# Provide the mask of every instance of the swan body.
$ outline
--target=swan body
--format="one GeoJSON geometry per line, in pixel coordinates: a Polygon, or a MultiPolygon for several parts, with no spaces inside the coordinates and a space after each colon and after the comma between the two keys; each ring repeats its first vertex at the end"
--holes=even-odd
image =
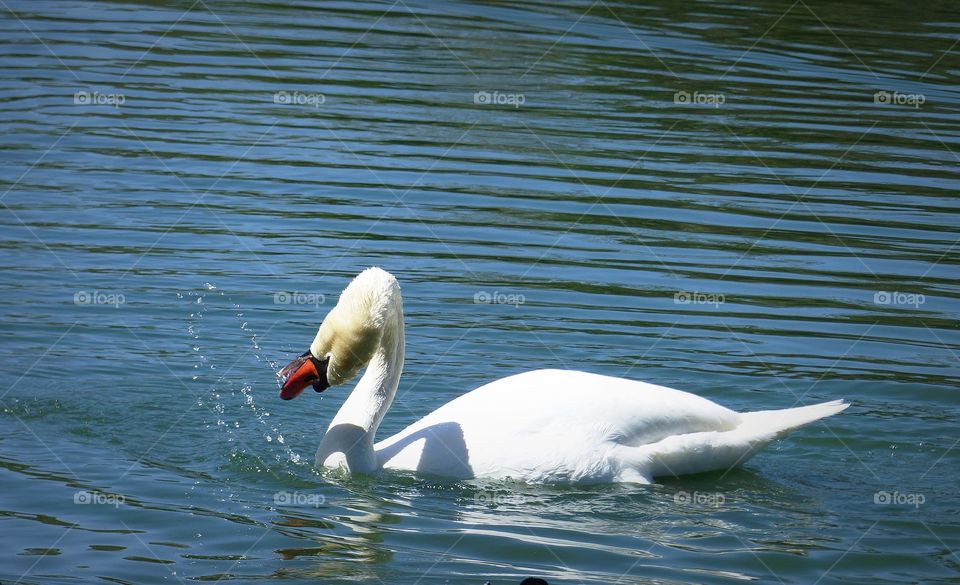
{"type": "Polygon", "coordinates": [[[383,469],[402,470],[461,479],[482,478],[558,483],[652,482],[653,478],[727,469],[740,465],[765,446],[798,427],[844,410],[849,404],[837,401],[789,409],[738,413],[699,396],[663,386],[583,372],[551,369],[530,371],[491,382],[453,400],[389,438],[374,443],[375,433],[394,397],[402,370],[404,338],[400,290],[393,276],[378,268],[369,268],[356,277],[323,322],[302,367],[296,361],[287,368],[303,375],[285,375],[281,397],[293,398],[310,382],[318,389],[346,382],[366,364],[367,370],[329,426],[317,451],[317,465],[370,474],[383,469]]]}

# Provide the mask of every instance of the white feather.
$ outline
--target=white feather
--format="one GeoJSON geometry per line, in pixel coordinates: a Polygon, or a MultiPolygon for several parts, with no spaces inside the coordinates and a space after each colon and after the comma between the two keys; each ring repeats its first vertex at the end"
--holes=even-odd
{"type": "Polygon", "coordinates": [[[764,446],[800,426],[839,412],[849,406],[839,401],[783,410],[738,413],[690,393],[647,383],[577,371],[536,370],[494,381],[452,400],[395,435],[376,443],[373,438],[395,395],[403,364],[404,338],[401,293],[395,277],[377,267],[358,274],[323,323],[310,349],[316,357],[329,356],[328,381],[344,383],[367,364],[365,373],[328,428],[317,452],[317,465],[368,473],[383,469],[407,470],[456,478],[488,478],[559,483],[651,482],[654,477],[725,469],[742,464],[764,446]]]}

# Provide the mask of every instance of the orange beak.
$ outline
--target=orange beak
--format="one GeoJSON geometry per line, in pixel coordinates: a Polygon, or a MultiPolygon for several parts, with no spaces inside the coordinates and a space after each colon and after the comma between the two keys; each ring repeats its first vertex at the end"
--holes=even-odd
{"type": "Polygon", "coordinates": [[[326,369],[329,359],[320,360],[314,357],[311,352],[307,351],[282,369],[277,374],[280,385],[280,399],[289,400],[299,395],[309,385],[313,385],[314,391],[321,392],[329,387],[326,374],[326,369]]]}

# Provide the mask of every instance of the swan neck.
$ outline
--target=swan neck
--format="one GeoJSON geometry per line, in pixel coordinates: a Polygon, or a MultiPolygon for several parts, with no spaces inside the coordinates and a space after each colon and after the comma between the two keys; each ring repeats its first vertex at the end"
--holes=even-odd
{"type": "Polygon", "coordinates": [[[371,472],[376,470],[376,458],[373,446],[376,433],[395,396],[403,367],[404,355],[404,337],[402,307],[396,302],[385,320],[381,341],[361,378],[329,426],[317,454],[318,463],[322,465],[328,456],[334,453],[343,453],[350,471],[371,472]]]}

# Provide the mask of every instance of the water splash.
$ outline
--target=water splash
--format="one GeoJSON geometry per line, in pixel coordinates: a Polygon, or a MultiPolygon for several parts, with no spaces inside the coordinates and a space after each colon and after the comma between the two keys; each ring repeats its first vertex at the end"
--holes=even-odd
{"type": "Polygon", "coordinates": [[[206,343],[202,325],[205,319],[212,323],[215,315],[229,309],[239,326],[240,334],[248,340],[252,347],[246,353],[252,353],[259,371],[261,367],[270,371],[269,379],[273,380],[280,364],[266,355],[258,336],[244,317],[243,307],[230,296],[208,281],[201,290],[178,293],[177,297],[186,301],[191,308],[186,327],[191,349],[195,356],[193,382],[209,385],[198,394],[197,403],[214,415],[215,420],[206,426],[226,435],[226,442],[232,445],[230,456],[249,455],[259,458],[269,453],[280,464],[300,464],[306,461],[287,444],[279,421],[272,419],[268,409],[257,404],[254,390],[257,384],[262,384],[262,377],[258,375],[251,381],[249,370],[237,378],[232,377],[235,369],[243,371],[236,357],[245,355],[240,343],[228,341],[229,349],[206,343]],[[218,369],[218,365],[227,362],[231,365],[218,369]],[[262,443],[253,440],[254,435],[261,439],[262,443]],[[263,451],[258,445],[267,446],[263,451]]]}

